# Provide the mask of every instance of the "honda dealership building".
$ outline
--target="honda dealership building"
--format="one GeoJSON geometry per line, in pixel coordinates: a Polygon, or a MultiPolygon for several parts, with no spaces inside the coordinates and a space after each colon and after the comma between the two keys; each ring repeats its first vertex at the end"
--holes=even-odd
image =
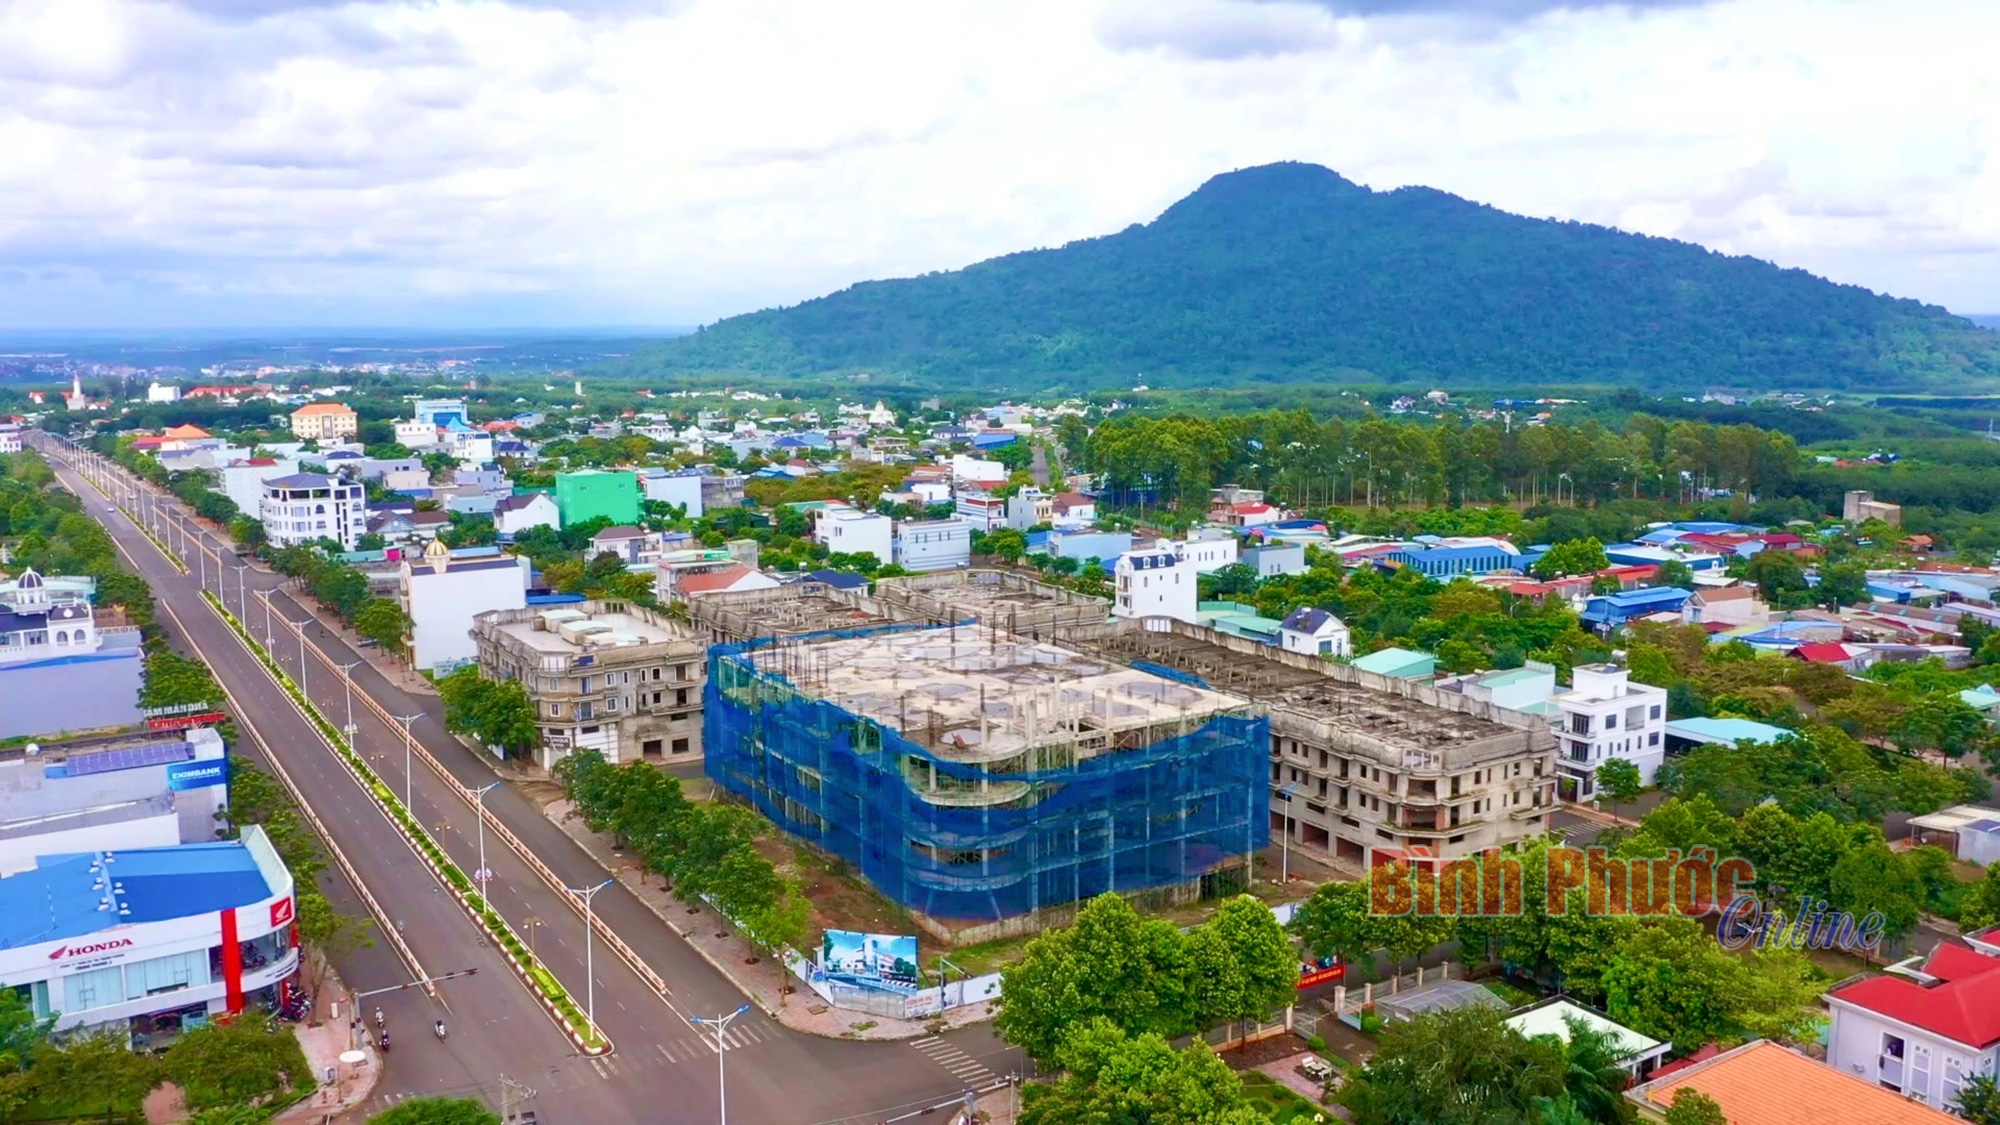
{"type": "Polygon", "coordinates": [[[179,1033],[250,1005],[275,1006],[298,968],[293,879],[260,828],[248,825],[239,840],[38,856],[33,867],[0,878],[0,982],[17,990],[39,1016],[57,1015],[58,1030],[80,1027],[128,1032],[136,1048],[159,1047],[179,1033]]]}

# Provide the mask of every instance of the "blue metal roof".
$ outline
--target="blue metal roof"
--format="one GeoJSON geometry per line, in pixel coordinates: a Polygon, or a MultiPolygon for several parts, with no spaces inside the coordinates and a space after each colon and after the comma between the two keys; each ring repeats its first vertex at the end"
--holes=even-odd
{"type": "Polygon", "coordinates": [[[12,949],[96,933],[120,925],[162,921],[211,913],[260,901],[274,893],[249,850],[241,842],[224,842],[39,857],[35,868],[0,879],[0,949],[12,949]]]}
{"type": "Polygon", "coordinates": [[[1738,718],[1715,718],[1702,717],[1671,720],[1665,729],[1669,735],[1695,741],[1735,744],[1746,740],[1758,743],[1771,743],[1791,734],[1789,730],[1769,724],[1738,718]]]}

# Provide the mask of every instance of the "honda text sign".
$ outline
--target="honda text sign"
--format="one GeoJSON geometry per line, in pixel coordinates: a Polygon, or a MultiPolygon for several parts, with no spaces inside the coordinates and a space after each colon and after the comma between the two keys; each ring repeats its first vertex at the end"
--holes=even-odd
{"type": "Polygon", "coordinates": [[[167,768],[167,779],[170,790],[181,791],[226,784],[228,777],[228,759],[219,758],[186,762],[168,763],[167,768]]]}

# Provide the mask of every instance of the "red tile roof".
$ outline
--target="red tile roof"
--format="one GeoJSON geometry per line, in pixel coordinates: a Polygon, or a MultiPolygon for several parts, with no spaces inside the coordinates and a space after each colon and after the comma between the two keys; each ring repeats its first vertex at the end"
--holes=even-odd
{"type": "Polygon", "coordinates": [[[1888,975],[1869,977],[1834,990],[1828,996],[1982,1050],[2000,1043],[2000,959],[1962,946],[1949,944],[1941,945],[1926,963],[1923,971],[1944,980],[1928,987],[1907,977],[1888,975]]]}
{"type": "Polygon", "coordinates": [[[1820,663],[1843,663],[1850,659],[1850,654],[1843,644],[1831,642],[1812,642],[1799,645],[1793,650],[1792,655],[1811,662],[1820,663]]]}
{"type": "Polygon", "coordinates": [[[1962,1125],[1960,1119],[1854,1077],[1774,1043],[1759,1040],[1685,1069],[1664,1081],[1652,1080],[1627,1097],[1647,1106],[1649,1119],[1658,1120],[1681,1087],[1700,1091],[1716,1101],[1730,1125],[1962,1125]]]}
{"type": "Polygon", "coordinates": [[[684,575],[678,580],[679,593],[684,597],[694,594],[725,591],[753,573],[748,566],[738,564],[724,569],[708,572],[684,575]]]}

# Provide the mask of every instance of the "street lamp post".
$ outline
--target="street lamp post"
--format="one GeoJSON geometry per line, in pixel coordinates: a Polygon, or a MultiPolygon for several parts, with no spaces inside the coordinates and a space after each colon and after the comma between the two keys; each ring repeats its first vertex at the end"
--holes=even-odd
{"type": "Polygon", "coordinates": [[[275,648],[275,635],[273,621],[272,599],[270,591],[260,591],[260,598],[266,609],[266,647],[267,653],[275,648]]]}
{"type": "Polygon", "coordinates": [[[474,881],[478,885],[481,898],[485,898],[485,887],[490,877],[486,863],[486,855],[484,845],[484,819],[483,801],[486,794],[501,784],[499,779],[483,787],[463,787],[464,791],[475,798],[476,809],[478,846],[478,865],[474,875],[474,881]]]}
{"type": "Polygon", "coordinates": [[[592,910],[592,900],[595,895],[613,882],[613,878],[608,878],[589,889],[564,888],[570,893],[579,897],[584,902],[586,926],[586,1015],[594,1032],[596,1028],[594,1017],[594,981],[593,950],[594,916],[592,910]]]}
{"type": "Polygon", "coordinates": [[[243,621],[247,622],[247,599],[245,582],[248,565],[239,563],[235,567],[239,577],[239,613],[243,621]]]}
{"type": "Polygon", "coordinates": [[[724,1035],[730,1022],[748,1011],[750,1006],[746,1003],[733,1012],[713,1019],[698,1017],[690,1017],[691,1022],[714,1029],[716,1034],[716,1047],[718,1059],[718,1081],[719,1119],[720,1125],[726,1125],[726,1088],[724,1084],[724,1062],[726,1050],[724,1035]]]}
{"type": "Polygon", "coordinates": [[[295,630],[299,643],[299,657],[300,663],[298,684],[301,696],[308,696],[306,683],[306,636],[304,632],[304,627],[310,620],[293,623],[289,618],[285,618],[287,624],[295,630]]]}
{"type": "Polygon", "coordinates": [[[397,721],[403,724],[405,748],[405,806],[411,816],[415,816],[413,800],[412,738],[411,723],[425,713],[420,711],[409,715],[397,717],[397,721]]]}
{"type": "Polygon", "coordinates": [[[1288,849],[1292,820],[1292,806],[1293,795],[1298,789],[1297,783],[1286,783],[1279,790],[1286,802],[1281,833],[1281,886],[1288,884],[1288,849]]]}
{"type": "Polygon", "coordinates": [[[354,740],[357,729],[353,716],[353,686],[351,676],[351,669],[363,662],[358,659],[340,666],[345,693],[346,711],[346,724],[343,731],[347,738],[351,750],[354,745],[354,740]]]}

